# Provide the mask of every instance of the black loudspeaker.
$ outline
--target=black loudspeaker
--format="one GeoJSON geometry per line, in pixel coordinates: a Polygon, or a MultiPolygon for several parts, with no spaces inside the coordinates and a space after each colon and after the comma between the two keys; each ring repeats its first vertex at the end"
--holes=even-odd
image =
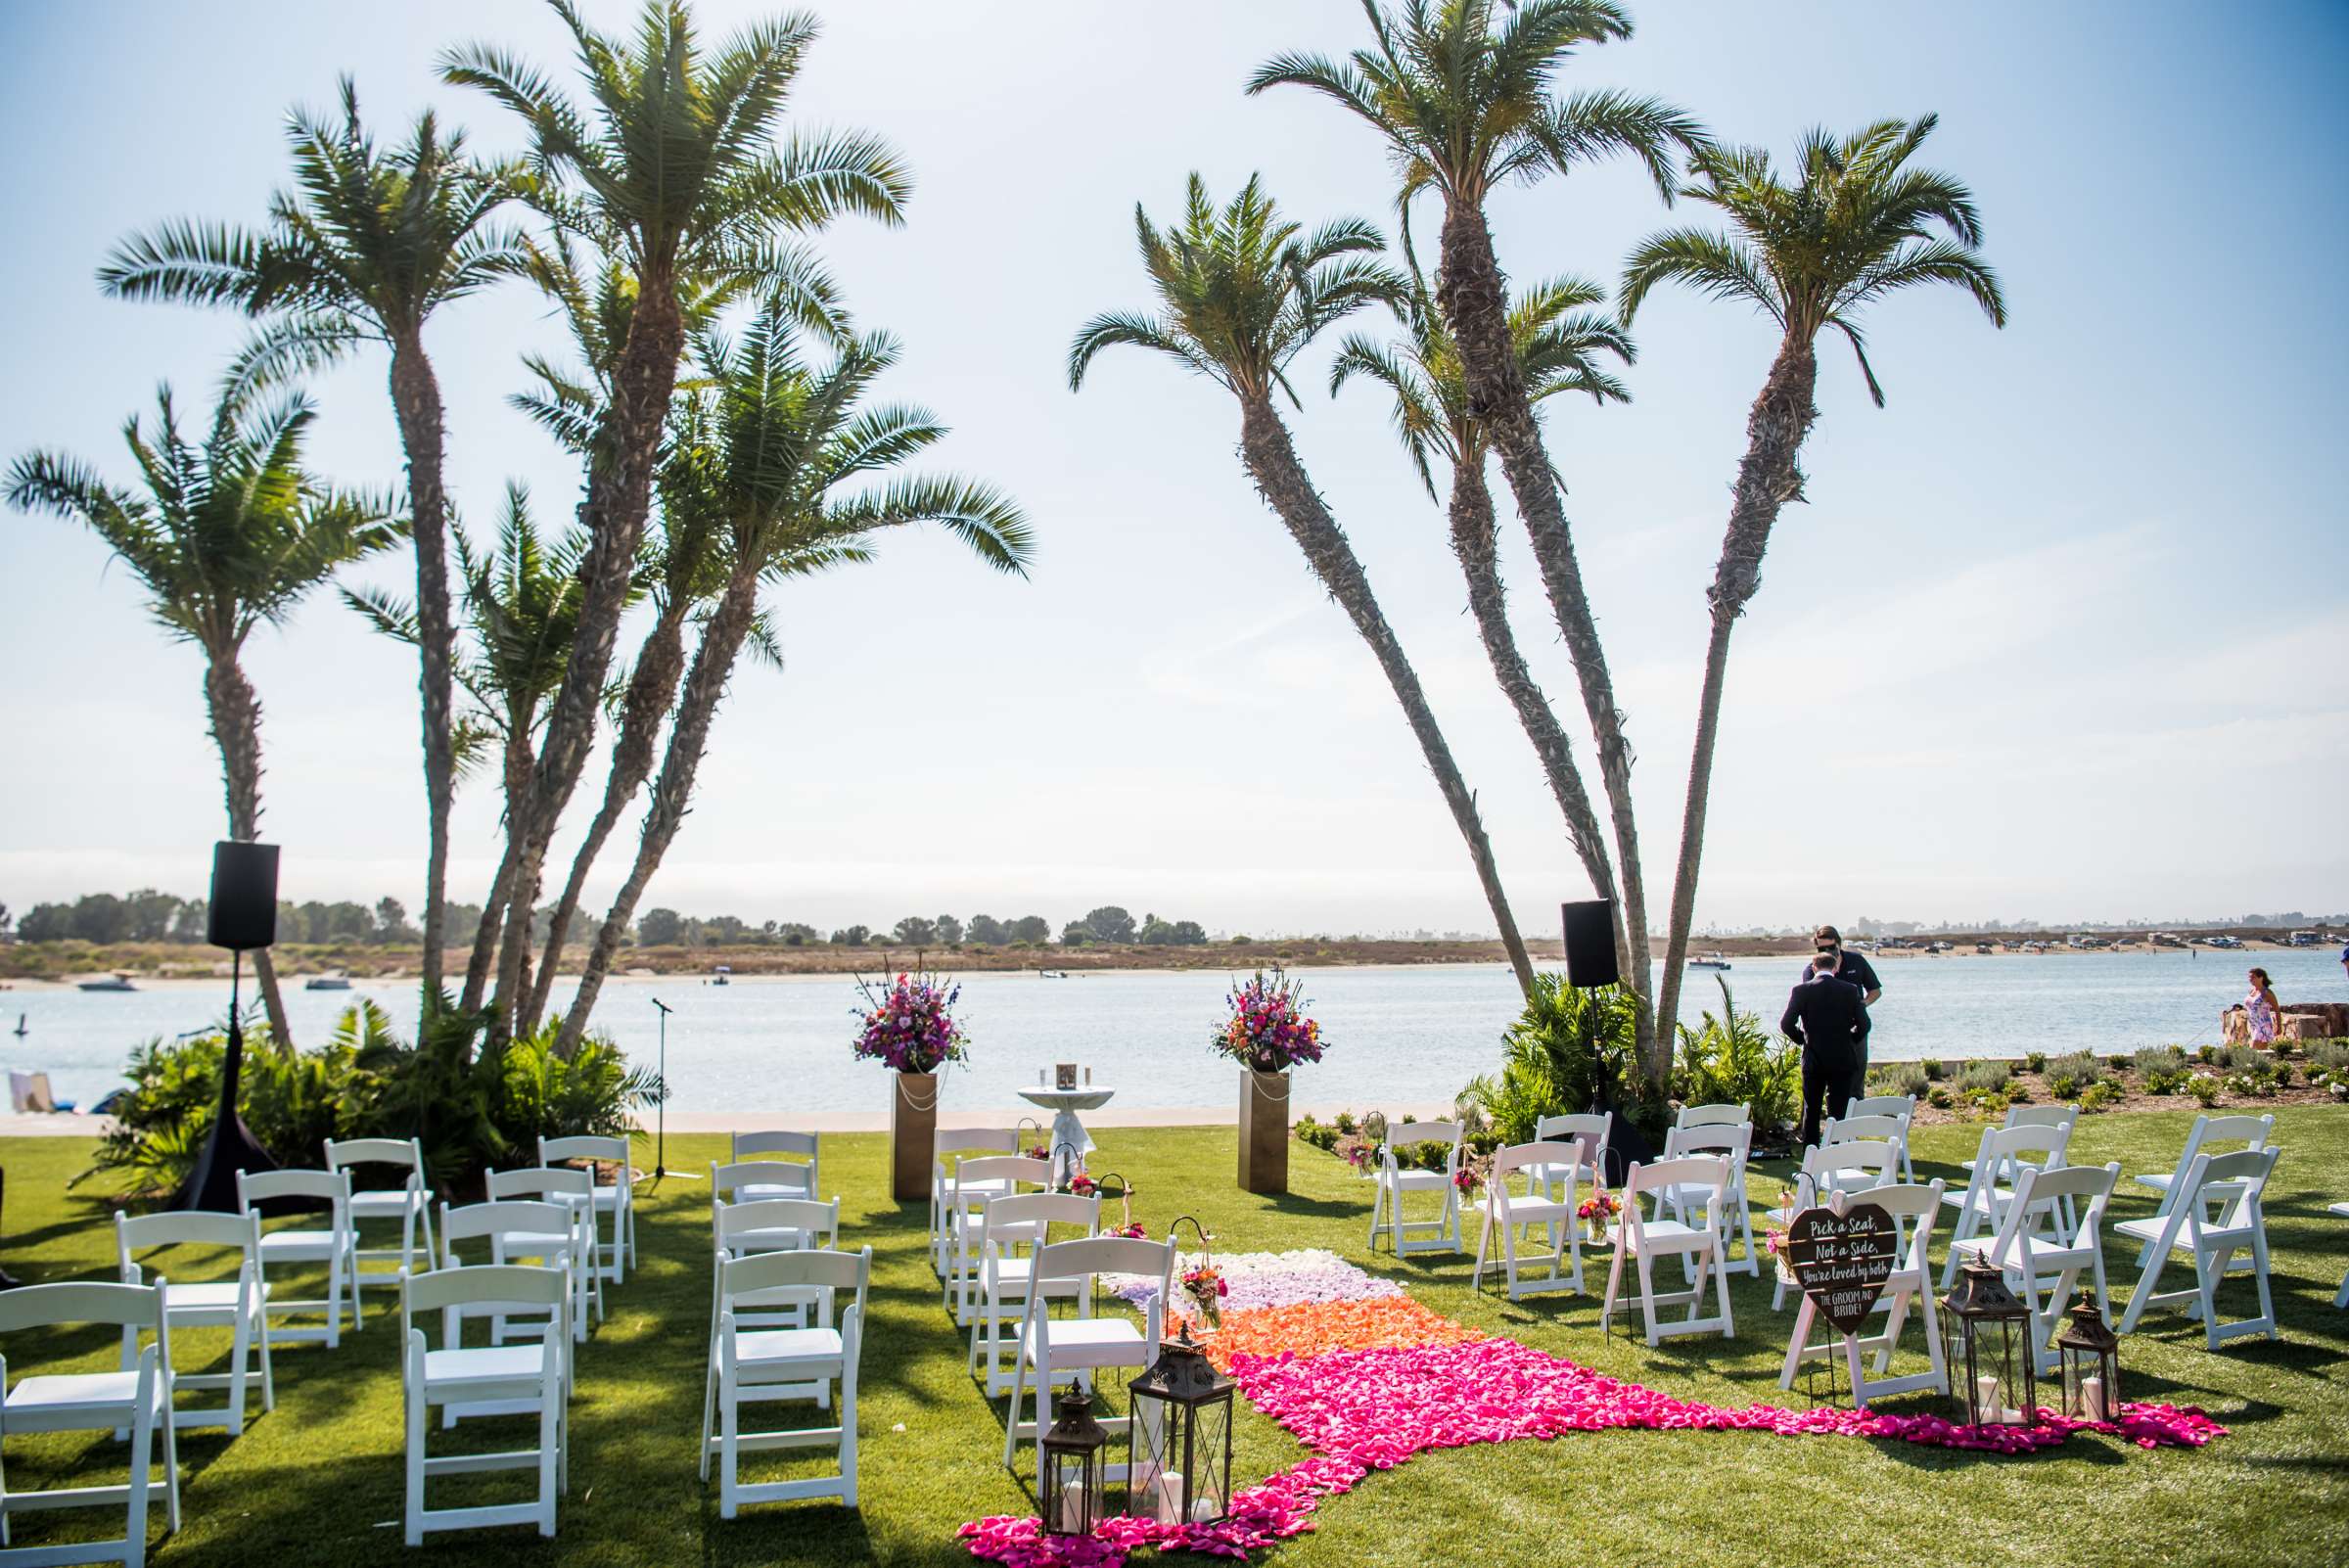
{"type": "Polygon", "coordinates": [[[1621,979],[1613,940],[1613,901],[1601,899],[1562,904],[1565,955],[1569,984],[1577,989],[1618,984],[1621,979]]]}
{"type": "Polygon", "coordinates": [[[210,945],[239,951],[265,948],[274,945],[280,847],[251,842],[221,841],[216,843],[208,907],[207,940],[210,945]]]}

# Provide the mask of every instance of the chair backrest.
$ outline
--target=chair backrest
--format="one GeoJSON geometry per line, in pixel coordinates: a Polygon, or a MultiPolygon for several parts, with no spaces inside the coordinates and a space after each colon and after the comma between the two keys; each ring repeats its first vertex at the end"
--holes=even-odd
{"type": "Polygon", "coordinates": [[[1537,1141],[1568,1142],[1578,1137],[1592,1137],[1601,1148],[1612,1133],[1613,1112],[1551,1114],[1539,1118],[1535,1130],[1537,1141]]]}
{"type": "Polygon", "coordinates": [[[1818,1145],[1806,1151],[1797,1173],[1798,1197],[1806,1206],[1821,1201],[1823,1195],[1841,1191],[1875,1188],[1891,1180],[1899,1169],[1899,1148],[1888,1140],[1851,1139],[1818,1145]]]}
{"type": "Polygon", "coordinates": [[[1031,1272],[1032,1281],[1082,1278],[1099,1273],[1131,1273],[1155,1279],[1162,1299],[1170,1287],[1176,1254],[1173,1239],[1151,1240],[1110,1236],[1082,1238],[1043,1245],[1037,1249],[1031,1272]]]}
{"type": "Polygon", "coordinates": [[[580,1198],[592,1196],[594,1183],[590,1173],[573,1168],[541,1166],[486,1173],[484,1189],[490,1200],[532,1198],[546,1196],[580,1198]]]}
{"type": "Polygon", "coordinates": [[[1668,1130],[1664,1159],[1703,1153],[1727,1154],[1737,1166],[1742,1166],[1749,1154],[1753,1130],[1751,1123],[1707,1123],[1668,1130]]]}
{"type": "Polygon", "coordinates": [[[985,1235],[988,1242],[999,1246],[1018,1243],[1043,1244],[1053,1224],[1080,1227],[1086,1238],[1099,1233],[1099,1195],[1081,1196],[1071,1193],[1038,1192],[997,1197],[989,1202],[985,1210],[985,1235]]]}
{"type": "Polygon", "coordinates": [[[576,1213],[561,1203],[527,1198],[507,1198],[461,1206],[441,1205],[440,1238],[444,1268],[465,1268],[456,1251],[456,1242],[515,1234],[572,1235],[576,1213]]]}
{"type": "Polygon", "coordinates": [[[2253,1150],[2266,1147],[2273,1133],[2275,1119],[2273,1113],[2256,1115],[2244,1114],[2196,1117],[2195,1142],[2200,1146],[2215,1142],[2243,1141],[2253,1150]]]}
{"type": "Polygon", "coordinates": [[[1894,1220],[1896,1237],[1906,1231],[1909,1239],[1898,1267],[1923,1273],[1929,1272],[1929,1245],[1942,1209],[1946,1183],[1938,1177],[1929,1183],[1886,1183],[1856,1190],[1840,1190],[1830,1194],[1825,1203],[1838,1216],[1857,1203],[1876,1204],[1894,1220]]]}
{"type": "Polygon", "coordinates": [[[1627,1198],[1667,1188],[1712,1186],[1718,1189],[1726,1187],[1729,1175],[1729,1161],[1718,1155],[1674,1156],[1632,1166],[1624,1188],[1627,1198]]]}
{"type": "Polygon", "coordinates": [[[2009,1106],[2004,1121],[2006,1128],[2070,1128],[2076,1123],[2079,1113],[2077,1105],[2057,1103],[2049,1105],[2013,1104],[2009,1106]]]}
{"type": "Polygon", "coordinates": [[[401,1275],[403,1330],[407,1319],[427,1313],[462,1307],[511,1307],[530,1311],[562,1310],[568,1303],[569,1287],[563,1269],[516,1265],[486,1265],[401,1275]]]}
{"type": "Polygon", "coordinates": [[[714,1239],[721,1249],[729,1248],[739,1237],[761,1231],[787,1229],[800,1232],[804,1238],[821,1234],[825,1246],[835,1245],[839,1228],[839,1197],[826,1201],[799,1198],[762,1199],[740,1203],[718,1202],[714,1209],[714,1239]]]}
{"type": "Polygon", "coordinates": [[[960,1152],[1015,1152],[1021,1148],[1021,1131],[1014,1129],[939,1129],[934,1130],[934,1165],[942,1171],[951,1170],[954,1162],[947,1156],[960,1152]]]}
{"type": "Polygon", "coordinates": [[[621,1168],[620,1183],[624,1184],[630,1157],[629,1139],[615,1135],[580,1134],[551,1138],[541,1135],[537,1141],[540,1167],[556,1167],[571,1161],[589,1161],[618,1164],[621,1168]]]}
{"type": "Polygon", "coordinates": [[[85,1280],[22,1286],[0,1293],[0,1332],[11,1332],[28,1328],[76,1324],[98,1324],[154,1329],[161,1335],[163,1325],[163,1283],[159,1279],[152,1287],[85,1280]]]}
{"type": "Polygon", "coordinates": [[[2271,1145],[2224,1154],[2197,1156],[2196,1169],[2188,1175],[2186,1201],[2181,1203],[2196,1231],[2234,1229],[2264,1222],[2262,1207],[2264,1188],[2282,1150],[2271,1145]],[[2210,1187],[2230,1188],[2226,1205],[2212,1224],[2202,1225],[2199,1192],[2210,1187]]]}
{"type": "Polygon", "coordinates": [[[1434,1142],[1445,1144],[1447,1151],[1444,1169],[1448,1175],[1457,1170],[1460,1154],[1460,1146],[1465,1133],[1465,1124],[1458,1121],[1398,1122],[1388,1124],[1385,1139],[1378,1153],[1382,1166],[1393,1169],[1399,1168],[1395,1150],[1419,1143],[1434,1142]]]}
{"type": "Polygon", "coordinates": [[[1751,1108],[1746,1104],[1715,1103],[1682,1107],[1676,1113],[1674,1129],[1680,1129],[1751,1123],[1751,1108]]]}
{"type": "Polygon", "coordinates": [[[770,1305],[776,1294],[798,1295],[812,1290],[829,1291],[853,1290],[854,1308],[860,1319],[865,1305],[872,1254],[870,1244],[853,1253],[823,1249],[761,1253],[745,1258],[721,1260],[717,1284],[720,1312],[730,1304],[770,1305]]]}
{"type": "Polygon", "coordinates": [[[421,1186],[425,1169],[420,1139],[373,1138],[326,1139],[324,1145],[327,1168],[329,1172],[341,1172],[362,1165],[387,1165],[404,1169],[408,1173],[406,1184],[411,1187],[421,1186]]]}
{"type": "Polygon", "coordinates": [[[329,1207],[331,1228],[340,1231],[347,1228],[351,1181],[347,1172],[282,1170],[264,1173],[238,1172],[239,1212],[250,1213],[259,1204],[282,1200],[326,1203],[329,1207]]]}
{"type": "Polygon", "coordinates": [[[971,1190],[982,1183],[1009,1182],[1008,1190],[1015,1191],[1020,1183],[1029,1183],[1041,1187],[1049,1184],[1052,1172],[1051,1162],[1018,1155],[966,1156],[956,1160],[954,1169],[957,1185],[957,1205],[966,1211],[974,1205],[984,1208],[988,1201],[985,1194],[971,1190]]]}
{"type": "Polygon", "coordinates": [[[712,1190],[714,1197],[721,1201],[734,1202],[733,1194],[745,1187],[796,1189],[804,1196],[812,1195],[806,1191],[805,1177],[808,1168],[784,1165],[776,1161],[753,1160],[734,1162],[712,1162],[712,1190]]]}
{"type": "Polygon", "coordinates": [[[1823,1125],[1820,1142],[1830,1143],[1864,1138],[1899,1142],[1906,1138],[1909,1129],[1908,1119],[1904,1116],[1872,1114],[1865,1115],[1854,1114],[1841,1118],[1827,1118],[1823,1125]]]}
{"type": "Polygon", "coordinates": [[[1847,1117],[1889,1115],[1912,1120],[1916,1103],[1915,1096],[1903,1094],[1873,1095],[1852,1101],[1847,1108],[1847,1117]]]}
{"type": "Polygon", "coordinates": [[[2100,1238],[2102,1217],[2119,1178],[2120,1165],[2116,1161],[2103,1166],[2023,1168],[2015,1182],[2016,1199],[2004,1217],[1989,1257],[1992,1263],[2005,1266],[2018,1246],[2026,1251],[2050,1250],[2084,1246],[2100,1238]],[[2055,1212],[2057,1202],[2086,1200],[2070,1241],[2035,1238],[2040,1222],[2055,1212]]]}
{"type": "Polygon", "coordinates": [[[1583,1136],[1546,1138],[1497,1149],[1491,1155],[1490,1174],[1496,1183],[1506,1175],[1530,1167],[1568,1167],[1587,1162],[1583,1136]]]}
{"type": "Polygon", "coordinates": [[[2011,1169],[2019,1163],[2062,1166],[2074,1124],[2067,1122],[2059,1124],[2030,1124],[1986,1129],[1977,1164],[1995,1163],[2003,1173],[2001,1179],[2011,1180],[2011,1169]]]}
{"type": "Polygon", "coordinates": [[[811,1164],[818,1158],[819,1141],[817,1133],[787,1130],[755,1130],[733,1132],[731,1139],[731,1156],[734,1161],[741,1161],[763,1155],[777,1154],[804,1158],[811,1164]]]}
{"type": "Polygon", "coordinates": [[[260,1229],[258,1215],[249,1212],[234,1215],[210,1211],[171,1211],[135,1216],[117,1210],[114,1216],[119,1268],[125,1284],[144,1283],[133,1254],[146,1248],[178,1245],[215,1246],[238,1249],[241,1256],[240,1274],[250,1271],[258,1253],[260,1229]]]}

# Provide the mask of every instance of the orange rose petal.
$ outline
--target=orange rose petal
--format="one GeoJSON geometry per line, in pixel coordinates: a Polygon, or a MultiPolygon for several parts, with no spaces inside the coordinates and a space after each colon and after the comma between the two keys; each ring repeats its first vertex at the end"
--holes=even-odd
{"type": "Polygon", "coordinates": [[[1405,1296],[1369,1300],[1309,1303],[1226,1313],[1204,1346],[1217,1367],[1228,1371],[1236,1354],[1274,1357],[1287,1352],[1303,1359],[1332,1351],[1460,1344],[1484,1340],[1486,1335],[1451,1319],[1405,1296]]]}

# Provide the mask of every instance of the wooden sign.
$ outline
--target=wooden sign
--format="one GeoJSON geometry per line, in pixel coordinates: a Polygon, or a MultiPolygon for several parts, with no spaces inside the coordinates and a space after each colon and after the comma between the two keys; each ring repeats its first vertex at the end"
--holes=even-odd
{"type": "Polygon", "coordinates": [[[1802,1289],[1835,1329],[1846,1335],[1856,1334],[1866,1322],[1895,1267],[1899,1238],[1894,1220],[1881,1206],[1857,1200],[1840,1216],[1821,1206],[1795,1215],[1785,1234],[1788,1264],[1802,1289]]]}

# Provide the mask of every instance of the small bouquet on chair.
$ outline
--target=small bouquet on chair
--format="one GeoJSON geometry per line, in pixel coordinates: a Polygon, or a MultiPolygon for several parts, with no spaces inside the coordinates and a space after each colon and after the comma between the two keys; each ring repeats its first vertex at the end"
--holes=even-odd
{"type": "Polygon", "coordinates": [[[1597,1189],[1577,1207],[1577,1217],[1585,1222],[1588,1238],[1593,1242],[1604,1242],[1607,1238],[1609,1222],[1621,1213],[1621,1201],[1603,1188],[1597,1189]]]}
{"type": "Polygon", "coordinates": [[[1777,1280],[1788,1285],[1798,1285],[1799,1281],[1792,1268],[1788,1253],[1788,1234],[1784,1228],[1774,1225],[1767,1228],[1764,1240],[1764,1249],[1773,1262],[1777,1280]]]}

